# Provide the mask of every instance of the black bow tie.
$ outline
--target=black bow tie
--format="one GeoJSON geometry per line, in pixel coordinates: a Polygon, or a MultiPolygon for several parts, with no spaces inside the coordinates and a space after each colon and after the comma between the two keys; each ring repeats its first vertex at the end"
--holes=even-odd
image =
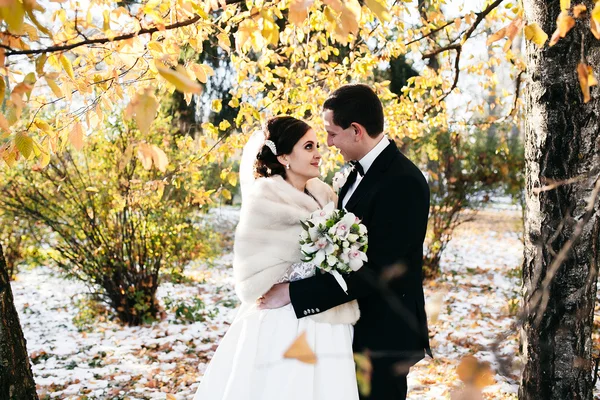
{"type": "Polygon", "coordinates": [[[360,162],[354,160],[349,162],[353,169],[357,171],[357,172],[360,176],[364,176],[364,170],[360,162]]]}

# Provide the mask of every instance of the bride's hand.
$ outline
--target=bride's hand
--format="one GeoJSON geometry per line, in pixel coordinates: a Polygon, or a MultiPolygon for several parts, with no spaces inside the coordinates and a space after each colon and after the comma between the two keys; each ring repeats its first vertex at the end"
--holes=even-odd
{"type": "Polygon", "coordinates": [[[257,308],[262,310],[265,309],[274,309],[283,307],[291,302],[289,294],[289,283],[282,283],[275,285],[266,293],[257,300],[257,308]]]}

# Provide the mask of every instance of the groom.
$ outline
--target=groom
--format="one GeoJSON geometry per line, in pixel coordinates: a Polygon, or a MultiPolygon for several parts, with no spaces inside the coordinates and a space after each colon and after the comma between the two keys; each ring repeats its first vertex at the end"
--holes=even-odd
{"type": "Polygon", "coordinates": [[[367,352],[372,362],[371,393],[365,400],[397,400],[406,398],[408,369],[427,354],[431,355],[429,343],[422,282],[422,258],[429,208],[429,187],[421,171],[397,149],[396,145],[383,134],[384,116],[381,101],[370,87],[362,84],[343,85],[331,94],[324,104],[323,119],[328,135],[327,144],[338,148],[346,161],[354,162],[354,168],[339,193],[338,208],[344,208],[361,219],[368,229],[368,262],[358,271],[344,276],[348,287],[348,295],[344,292],[331,274],[318,274],[312,278],[274,286],[264,297],[262,308],[279,308],[291,302],[298,318],[318,313],[357,298],[362,316],[355,326],[353,347],[355,353],[367,352]]]}

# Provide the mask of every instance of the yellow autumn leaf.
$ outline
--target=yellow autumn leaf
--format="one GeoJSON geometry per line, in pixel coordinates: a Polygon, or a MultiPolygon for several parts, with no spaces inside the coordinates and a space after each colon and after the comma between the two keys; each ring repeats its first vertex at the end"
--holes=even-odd
{"type": "Polygon", "coordinates": [[[575,18],[579,18],[581,15],[582,14],[587,11],[587,7],[583,4],[579,4],[574,7],[573,8],[573,14],[575,18]]]}
{"type": "Polygon", "coordinates": [[[308,10],[311,6],[315,0],[291,0],[289,7],[288,19],[292,23],[298,26],[302,25],[305,20],[308,16],[308,10]]]}
{"type": "Polygon", "coordinates": [[[205,83],[208,81],[208,77],[214,75],[214,71],[209,65],[203,64],[191,63],[190,68],[200,82],[205,83]]]}
{"type": "Polygon", "coordinates": [[[33,150],[33,142],[32,138],[27,135],[27,134],[23,132],[18,132],[15,136],[14,142],[16,147],[21,154],[27,159],[29,158],[33,150]]]}
{"type": "Polygon", "coordinates": [[[15,33],[20,33],[23,27],[25,14],[25,9],[23,3],[19,1],[12,1],[8,7],[4,7],[0,8],[0,20],[4,20],[8,27],[8,30],[15,33]]]}
{"type": "MultiPolygon", "coordinates": [[[[35,26],[39,31],[43,33],[51,39],[52,39],[53,35],[52,32],[38,21],[36,16],[33,12],[34,7],[30,8],[27,8],[27,6],[25,10],[29,19],[33,22],[35,26]]],[[[39,7],[35,7],[36,10],[39,11],[43,12],[45,10],[43,8],[39,7]]],[[[33,4],[30,2],[24,2],[24,4],[33,4]]],[[[32,3],[34,4],[38,6],[40,6],[36,3],[32,3]]]]}
{"type": "Polygon", "coordinates": [[[490,46],[489,45],[499,40],[500,40],[506,36],[506,32],[507,28],[503,26],[503,28],[491,35],[487,37],[486,45],[490,46]]]}
{"type": "Polygon", "coordinates": [[[148,87],[135,95],[131,101],[129,106],[127,112],[134,115],[137,126],[141,133],[146,134],[148,133],[157,113],[159,106],[159,104],[153,93],[153,89],[148,87]]]}
{"type": "Polygon", "coordinates": [[[230,53],[231,47],[231,42],[229,38],[229,35],[225,32],[223,32],[217,35],[218,42],[218,45],[222,48],[228,53],[230,53]]]}
{"type": "Polygon", "coordinates": [[[79,151],[83,148],[84,144],[84,135],[82,126],[80,122],[76,122],[73,127],[69,134],[69,140],[75,149],[79,151]]]}
{"type": "Polygon", "coordinates": [[[324,3],[328,6],[329,6],[332,11],[334,11],[339,14],[340,13],[343,11],[343,5],[342,0],[323,0],[324,3]]]}
{"type": "Polygon", "coordinates": [[[70,60],[63,54],[62,54],[59,59],[60,62],[64,70],[71,79],[75,79],[73,68],[70,60]]]}
{"type": "Polygon", "coordinates": [[[180,69],[177,71],[167,67],[160,60],[155,60],[154,64],[160,75],[176,87],[177,90],[184,93],[190,92],[196,94],[201,93],[202,89],[201,85],[189,78],[186,73],[180,69]]]}
{"type": "Polygon", "coordinates": [[[162,45],[158,42],[154,41],[150,41],[146,46],[148,50],[161,54],[165,53],[165,52],[162,45]]]}
{"type": "Polygon", "coordinates": [[[596,39],[600,39],[600,1],[595,3],[595,7],[592,11],[590,19],[591,30],[596,39]]]}
{"type": "Polygon", "coordinates": [[[548,46],[552,46],[556,44],[560,38],[564,38],[568,32],[572,29],[575,24],[575,19],[569,15],[568,11],[562,11],[557,20],[557,28],[552,37],[548,46]]]}
{"type": "Polygon", "coordinates": [[[371,360],[368,353],[354,353],[354,359],[356,366],[356,370],[357,382],[360,393],[367,398],[371,392],[372,364],[371,360]]]}
{"type": "Polygon", "coordinates": [[[41,155],[38,160],[38,162],[35,166],[35,168],[40,169],[42,169],[46,167],[50,162],[51,158],[50,153],[46,151],[42,151],[41,155]]]}
{"type": "Polygon", "coordinates": [[[48,57],[46,53],[44,53],[36,59],[35,63],[36,67],[36,73],[40,76],[42,76],[44,71],[43,70],[48,57]]]}
{"type": "Polygon", "coordinates": [[[359,27],[359,23],[361,16],[361,8],[360,3],[356,0],[348,0],[344,2],[342,12],[340,18],[342,28],[345,32],[355,34],[358,32],[359,27]]]}
{"type": "Polygon", "coordinates": [[[239,107],[240,103],[239,104],[239,99],[237,97],[233,97],[228,103],[229,106],[235,108],[239,107]]]}
{"type": "Polygon", "coordinates": [[[248,42],[252,43],[252,38],[254,34],[258,29],[257,23],[252,19],[246,19],[239,24],[238,29],[235,35],[236,50],[239,52],[248,47],[248,42]]]}
{"type": "Polygon", "coordinates": [[[234,172],[229,172],[227,175],[227,181],[231,186],[235,187],[237,184],[238,174],[234,172]]]}
{"type": "Polygon", "coordinates": [[[579,63],[577,70],[580,84],[584,99],[584,103],[589,102],[591,98],[590,93],[590,87],[597,85],[597,81],[593,73],[592,67],[583,63],[579,63]]]}
{"type": "Polygon", "coordinates": [[[17,2],[17,0],[0,0],[0,7],[4,8],[8,8],[14,6],[17,2]]]}
{"type": "Polygon", "coordinates": [[[475,357],[471,355],[464,356],[457,368],[457,374],[462,381],[478,388],[482,388],[494,384],[495,382],[490,365],[486,362],[481,362],[475,357]]]}
{"type": "Polygon", "coordinates": [[[386,4],[385,1],[379,0],[365,0],[365,3],[370,10],[382,21],[390,21],[391,17],[386,4]]]}
{"type": "Polygon", "coordinates": [[[37,119],[34,121],[34,125],[44,132],[47,133],[49,133],[53,131],[53,130],[49,124],[45,121],[38,119],[37,119]]]}
{"type": "Polygon", "coordinates": [[[153,161],[152,156],[152,147],[145,143],[140,143],[138,146],[137,157],[142,164],[143,168],[147,170],[150,170],[152,166],[153,161]]]}
{"type": "Polygon", "coordinates": [[[557,21],[557,27],[560,32],[561,37],[565,37],[568,32],[572,29],[575,24],[575,20],[569,15],[565,12],[564,12],[559,15],[559,17],[557,21]]]}
{"type": "Polygon", "coordinates": [[[85,191],[91,193],[99,193],[99,189],[95,188],[97,187],[90,186],[88,187],[86,187],[85,191]]]}
{"type": "Polygon", "coordinates": [[[571,7],[571,1],[569,0],[560,0],[560,5],[561,11],[565,11],[570,9],[571,7]]]}
{"type": "Polygon", "coordinates": [[[56,97],[59,98],[63,97],[63,94],[62,90],[54,80],[47,77],[45,78],[48,85],[56,97]]]}
{"type": "Polygon", "coordinates": [[[549,36],[541,29],[537,23],[533,23],[526,26],[524,30],[525,35],[526,39],[535,43],[538,47],[542,47],[547,40],[549,36]]]}
{"type": "Polygon", "coordinates": [[[165,152],[155,145],[151,145],[151,154],[152,160],[155,166],[159,171],[164,172],[165,172],[169,162],[167,156],[165,152]]]}
{"type": "Polygon", "coordinates": [[[223,189],[221,192],[222,196],[227,200],[231,200],[232,199],[232,195],[230,191],[226,189],[223,189]]]}
{"type": "Polygon", "coordinates": [[[279,42],[279,28],[275,22],[272,18],[265,15],[263,18],[263,28],[261,32],[262,35],[268,43],[273,44],[275,47],[279,42]]]}
{"type": "Polygon", "coordinates": [[[0,129],[6,132],[8,132],[10,129],[10,125],[8,121],[3,114],[0,114],[0,129]]]}
{"type": "Polygon", "coordinates": [[[507,27],[506,32],[507,39],[508,39],[503,48],[505,52],[509,50],[515,37],[522,29],[524,24],[524,20],[520,17],[516,17],[507,27]]]}
{"type": "Polygon", "coordinates": [[[287,359],[295,359],[308,364],[316,364],[317,360],[317,356],[308,344],[306,332],[304,332],[298,336],[284,354],[283,357],[287,359]]]}
{"type": "Polygon", "coordinates": [[[219,126],[219,130],[224,131],[231,127],[230,121],[224,120],[220,122],[218,128],[219,126]]]}
{"type": "Polygon", "coordinates": [[[216,99],[212,101],[212,107],[211,107],[214,112],[219,113],[222,109],[222,102],[220,99],[216,99]]]}

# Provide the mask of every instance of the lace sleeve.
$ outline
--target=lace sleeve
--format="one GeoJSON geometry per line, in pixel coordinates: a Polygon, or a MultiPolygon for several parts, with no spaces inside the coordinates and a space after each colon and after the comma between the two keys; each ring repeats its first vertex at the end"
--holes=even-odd
{"type": "Polygon", "coordinates": [[[316,271],[315,265],[311,263],[299,263],[293,264],[279,280],[277,283],[291,282],[308,278],[314,276],[316,271]]]}

